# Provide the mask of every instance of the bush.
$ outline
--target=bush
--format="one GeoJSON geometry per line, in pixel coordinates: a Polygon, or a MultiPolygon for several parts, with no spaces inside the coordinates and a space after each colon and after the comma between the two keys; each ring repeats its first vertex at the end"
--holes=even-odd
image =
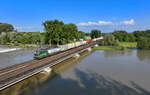
{"type": "Polygon", "coordinates": [[[119,45],[117,40],[115,40],[115,37],[111,34],[106,34],[104,37],[103,45],[106,46],[118,46],[119,45]]]}
{"type": "Polygon", "coordinates": [[[91,32],[91,37],[92,39],[97,38],[101,36],[101,31],[96,29],[93,29],[91,32]]]}
{"type": "Polygon", "coordinates": [[[140,37],[137,42],[137,48],[142,49],[150,49],[150,38],[148,38],[140,37]]]}

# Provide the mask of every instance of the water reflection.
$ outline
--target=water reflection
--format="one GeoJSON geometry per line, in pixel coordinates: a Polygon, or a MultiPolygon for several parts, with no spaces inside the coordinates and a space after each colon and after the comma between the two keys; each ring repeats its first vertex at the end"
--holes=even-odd
{"type": "Polygon", "coordinates": [[[62,62],[59,64],[53,67],[52,66],[53,72],[47,73],[49,72],[42,72],[29,78],[18,83],[0,92],[0,95],[33,95],[33,93],[36,94],[40,91],[41,87],[42,89],[44,85],[51,81],[58,75],[62,73],[75,65],[79,62],[84,58],[90,54],[90,52],[83,52],[82,54],[81,52],[81,57],[79,59],[75,58],[71,58],[62,62]]]}
{"type": "Polygon", "coordinates": [[[104,57],[107,58],[111,58],[116,57],[114,58],[119,57],[123,57],[124,59],[128,56],[133,56],[131,57],[138,58],[134,60],[140,60],[141,62],[144,61],[144,63],[150,63],[150,50],[139,50],[133,49],[135,50],[131,50],[119,51],[103,51],[104,53],[104,57]]]}
{"type": "Polygon", "coordinates": [[[132,88],[126,85],[119,81],[117,81],[109,77],[106,77],[102,75],[96,74],[98,73],[86,72],[80,71],[79,69],[75,69],[75,71],[74,71],[77,76],[75,77],[78,77],[80,81],[80,83],[74,80],[70,79],[65,79],[61,77],[58,79],[62,81],[61,82],[60,84],[55,84],[55,88],[56,86],[57,88],[58,89],[54,90],[53,84],[48,86],[46,92],[41,92],[37,95],[51,95],[49,94],[56,95],[89,95],[150,95],[150,92],[146,90],[140,86],[135,83],[131,81],[131,83],[134,87],[135,89],[132,88]],[[66,84],[72,84],[71,86],[66,84]],[[47,90],[49,89],[51,89],[52,90],[47,90]],[[66,85],[65,86],[65,87],[62,86],[66,85]],[[81,85],[82,83],[82,87],[81,85]]]}
{"type": "Polygon", "coordinates": [[[150,95],[150,87],[149,82],[150,78],[149,73],[150,75],[150,64],[144,64],[148,62],[142,61],[145,60],[149,60],[149,56],[146,55],[150,55],[150,52],[144,51],[143,52],[135,50],[131,50],[133,51],[95,51],[90,54],[85,52],[82,55],[79,59],[71,58],[53,67],[54,72],[50,73],[40,73],[11,87],[2,91],[1,94],[4,95],[150,95]],[[138,57],[142,56],[142,60],[138,57]]]}
{"type": "Polygon", "coordinates": [[[117,50],[119,51],[115,50],[109,51],[110,50],[106,51],[108,50],[104,51],[104,56],[107,58],[112,57],[123,56],[127,55],[128,56],[132,55],[133,51],[134,50],[129,50],[121,51],[117,50]]]}
{"type": "Polygon", "coordinates": [[[147,63],[150,63],[150,50],[137,50],[137,56],[139,59],[139,60],[143,61],[147,61],[147,63]]]}

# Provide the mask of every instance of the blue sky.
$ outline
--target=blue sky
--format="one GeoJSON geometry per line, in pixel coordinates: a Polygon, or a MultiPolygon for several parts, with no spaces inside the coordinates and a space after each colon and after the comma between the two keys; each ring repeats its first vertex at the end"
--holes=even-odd
{"type": "Polygon", "coordinates": [[[0,22],[4,22],[12,24],[20,31],[38,31],[38,30],[42,31],[43,29],[41,25],[45,20],[53,20],[55,19],[62,20],[66,23],[74,23],[78,26],[79,30],[85,31],[88,32],[92,29],[99,29],[103,31],[101,32],[111,32],[115,30],[125,30],[131,32],[135,30],[143,30],[150,29],[150,0],[1,0],[0,7],[0,22]]]}

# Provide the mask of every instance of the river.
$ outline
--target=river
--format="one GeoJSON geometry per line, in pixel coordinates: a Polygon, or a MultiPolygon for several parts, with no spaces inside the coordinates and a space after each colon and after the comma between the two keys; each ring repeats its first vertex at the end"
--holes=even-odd
{"type": "Polygon", "coordinates": [[[146,50],[137,50],[115,51],[110,51],[96,50],[98,51],[86,52],[82,53],[80,57],[78,58],[71,58],[51,68],[55,71],[50,73],[46,72],[43,72],[29,78],[0,92],[1,94],[2,95],[150,95],[150,51],[146,50]]]}
{"type": "Polygon", "coordinates": [[[26,61],[33,60],[33,55],[36,49],[30,48],[27,49],[27,48],[19,50],[3,53],[0,53],[0,69],[10,66],[17,64],[22,63],[26,61]]]}

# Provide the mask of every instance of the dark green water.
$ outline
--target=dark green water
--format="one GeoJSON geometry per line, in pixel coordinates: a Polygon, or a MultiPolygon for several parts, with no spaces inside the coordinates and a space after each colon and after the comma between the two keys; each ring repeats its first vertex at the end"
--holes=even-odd
{"type": "Polygon", "coordinates": [[[50,73],[41,73],[36,75],[17,84],[2,91],[1,92],[2,95],[150,95],[150,51],[149,51],[127,50],[129,51],[94,51],[90,53],[86,52],[82,54],[80,58],[73,58],[69,59],[54,67],[53,68],[54,72],[50,73]]]}

